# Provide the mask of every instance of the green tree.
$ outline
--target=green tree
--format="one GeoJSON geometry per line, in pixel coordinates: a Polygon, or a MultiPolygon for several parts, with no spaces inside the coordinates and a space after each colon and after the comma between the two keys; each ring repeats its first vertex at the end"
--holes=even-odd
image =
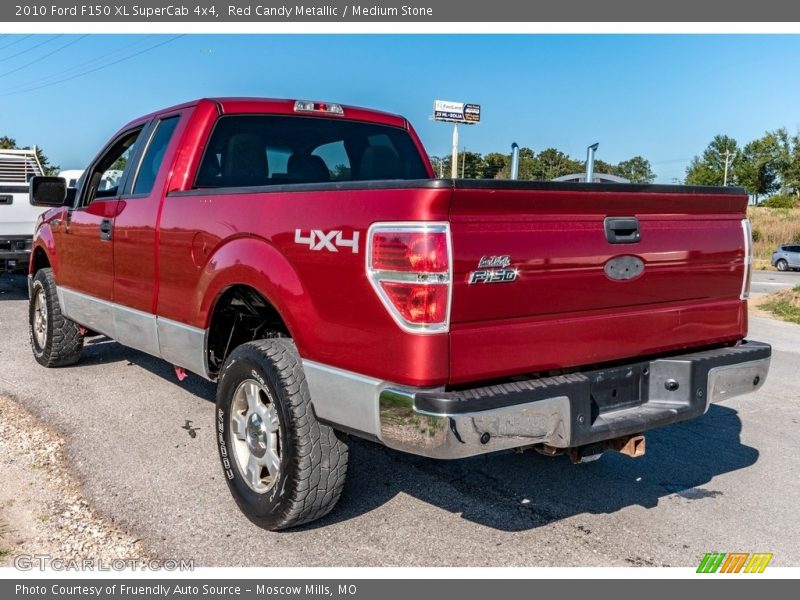
{"type": "Polygon", "coordinates": [[[564,153],[554,148],[548,148],[539,153],[537,158],[541,166],[541,175],[538,179],[551,180],[564,175],[580,172],[584,170],[584,166],[583,162],[573,159],[564,153]]]}
{"type": "MultiPolygon", "coordinates": [[[[618,175],[618,167],[600,159],[595,159],[594,167],[594,171],[596,174],[599,173],[613,175],[618,175]]],[[[582,170],[585,171],[585,163],[582,170]]]]}
{"type": "MultiPolygon", "coordinates": [[[[484,163],[482,155],[475,152],[463,151],[458,153],[457,162],[457,177],[461,179],[463,171],[464,178],[471,179],[481,178],[484,170],[484,163]]],[[[452,174],[451,169],[452,160],[451,156],[440,157],[432,156],[431,161],[436,177],[450,178],[452,174]]]]}
{"type": "Polygon", "coordinates": [[[760,197],[776,192],[780,187],[780,173],[782,162],[782,151],[780,141],[774,134],[768,132],[763,136],[745,145],[735,166],[736,182],[745,188],[757,204],[760,197]]]}
{"type": "Polygon", "coordinates": [[[735,184],[735,175],[731,167],[734,163],[739,149],[736,140],[726,135],[717,135],[711,141],[701,156],[695,156],[686,171],[686,183],[696,185],[723,185],[726,160],[728,164],[728,185],[735,184]]]}
{"type": "Polygon", "coordinates": [[[788,161],[783,172],[781,174],[783,187],[786,192],[800,197],[800,136],[796,135],[791,137],[788,161]]]}
{"type": "Polygon", "coordinates": [[[776,164],[779,176],[782,193],[800,197],[800,136],[797,135],[791,136],[785,128],[781,128],[767,134],[775,138],[776,164]]]}
{"type": "MultiPolygon", "coordinates": [[[[526,147],[519,148],[519,169],[518,178],[521,180],[536,180],[541,179],[542,167],[534,151],[530,148],[526,147]]],[[[510,179],[511,158],[510,154],[506,156],[506,164],[496,173],[495,178],[504,179],[510,179]]]]}
{"type": "Polygon", "coordinates": [[[657,178],[654,172],[653,174],[650,161],[638,155],[621,162],[616,166],[616,174],[627,179],[633,183],[642,184],[652,183],[657,178]]]}
{"type": "Polygon", "coordinates": [[[479,178],[482,176],[484,164],[482,155],[480,153],[467,151],[459,152],[458,159],[457,168],[458,178],[475,179],[479,178]]]}
{"type": "Polygon", "coordinates": [[[481,178],[492,179],[496,178],[501,171],[506,167],[507,163],[510,163],[510,157],[506,155],[496,152],[492,152],[483,157],[483,161],[481,178]]]}

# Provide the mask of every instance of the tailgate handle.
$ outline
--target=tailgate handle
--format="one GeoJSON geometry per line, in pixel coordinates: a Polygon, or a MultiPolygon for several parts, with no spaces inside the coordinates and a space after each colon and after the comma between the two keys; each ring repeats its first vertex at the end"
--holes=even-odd
{"type": "Polygon", "coordinates": [[[607,241],[612,244],[637,243],[640,241],[639,221],[634,217],[607,217],[604,221],[604,228],[607,241]]]}

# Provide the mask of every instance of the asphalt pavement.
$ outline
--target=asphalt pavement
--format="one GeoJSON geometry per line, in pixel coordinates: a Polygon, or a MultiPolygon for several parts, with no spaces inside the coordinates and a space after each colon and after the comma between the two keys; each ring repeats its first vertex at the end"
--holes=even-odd
{"type": "MultiPolygon", "coordinates": [[[[369,442],[352,440],[348,481],[341,502],[329,517],[300,529],[275,533],[262,530],[242,516],[228,493],[216,453],[213,424],[213,385],[194,376],[179,384],[169,364],[99,337],[89,341],[78,366],[47,370],[35,363],[29,347],[24,279],[0,278],[0,388],[68,438],[68,457],[89,501],[109,520],[138,537],[159,557],[194,559],[197,566],[511,566],[696,566],[707,551],[773,552],[773,566],[800,566],[800,514],[795,508],[800,495],[800,426],[798,366],[800,362],[800,326],[753,316],[750,338],[773,343],[772,371],[760,392],[712,406],[702,418],[647,433],[647,455],[636,460],[613,453],[585,465],[572,465],[566,457],[548,458],[534,453],[493,455],[452,462],[438,462],[395,452],[369,442]]],[[[784,274],[768,273],[775,281],[756,279],[755,287],[783,281],[784,274]]]]}
{"type": "Polygon", "coordinates": [[[766,294],[800,285],[800,271],[788,271],[782,272],[771,270],[757,270],[753,272],[751,284],[751,294],[755,296],[766,294]]]}

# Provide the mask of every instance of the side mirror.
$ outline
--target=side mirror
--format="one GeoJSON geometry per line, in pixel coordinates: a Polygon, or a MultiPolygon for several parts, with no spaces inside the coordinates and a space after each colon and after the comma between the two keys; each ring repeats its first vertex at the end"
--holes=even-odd
{"type": "Polygon", "coordinates": [[[50,207],[56,207],[64,205],[67,195],[67,186],[65,178],[42,176],[36,176],[31,179],[30,184],[30,203],[35,206],[50,207]]]}

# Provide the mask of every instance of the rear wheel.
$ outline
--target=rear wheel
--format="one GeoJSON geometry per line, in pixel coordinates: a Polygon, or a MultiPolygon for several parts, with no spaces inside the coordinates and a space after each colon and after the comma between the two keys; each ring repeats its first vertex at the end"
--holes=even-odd
{"type": "Polygon", "coordinates": [[[348,448],[332,428],[317,421],[313,411],[300,359],[291,340],[276,338],[246,343],[234,350],[225,362],[221,372],[217,395],[218,450],[229,487],[239,506],[251,520],[264,527],[273,530],[289,528],[321,518],[335,506],[342,492],[347,468],[348,448]]]}
{"type": "Polygon", "coordinates": [[[782,259],[781,259],[776,262],[776,267],[778,271],[787,271],[788,269],[788,264],[786,260],[782,259]]]}
{"type": "Polygon", "coordinates": [[[48,367],[70,366],[78,361],[83,347],[83,336],[79,325],[63,316],[58,299],[54,277],[49,267],[38,271],[33,279],[29,307],[29,325],[31,345],[35,359],[42,365],[48,367]]]}

